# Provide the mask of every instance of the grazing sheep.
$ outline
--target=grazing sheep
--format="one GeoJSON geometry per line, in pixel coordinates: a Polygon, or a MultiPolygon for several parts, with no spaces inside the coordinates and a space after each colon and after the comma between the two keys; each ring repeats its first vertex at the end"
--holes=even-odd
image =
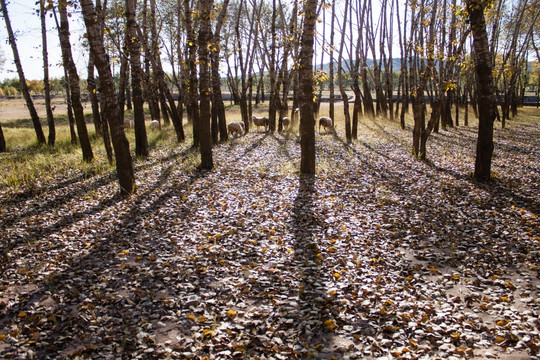
{"type": "Polygon", "coordinates": [[[126,120],[128,119],[124,120],[124,127],[125,129],[129,129],[134,128],[134,121],[132,120],[126,120]]]}
{"type": "Polygon", "coordinates": [[[267,131],[269,126],[269,119],[266,117],[258,117],[254,115],[252,117],[253,124],[256,126],[258,131],[259,126],[263,126],[265,129],[265,131],[267,131]]]}
{"type": "Polygon", "coordinates": [[[288,117],[283,117],[282,120],[282,124],[284,129],[287,130],[291,122],[290,118],[288,117]]]}
{"type": "Polygon", "coordinates": [[[333,129],[333,120],[329,117],[323,116],[319,118],[319,135],[321,132],[321,126],[325,128],[325,134],[327,134],[329,129],[331,132],[333,129]]]}
{"type": "Polygon", "coordinates": [[[299,118],[300,110],[300,108],[297,108],[293,109],[291,114],[292,122],[296,122],[299,118]]]}
{"type": "Polygon", "coordinates": [[[244,134],[244,126],[243,122],[232,122],[228,124],[228,133],[232,136],[240,136],[244,134]]]}
{"type": "Polygon", "coordinates": [[[151,130],[160,130],[161,127],[159,121],[157,120],[152,120],[150,126],[151,130]]]}

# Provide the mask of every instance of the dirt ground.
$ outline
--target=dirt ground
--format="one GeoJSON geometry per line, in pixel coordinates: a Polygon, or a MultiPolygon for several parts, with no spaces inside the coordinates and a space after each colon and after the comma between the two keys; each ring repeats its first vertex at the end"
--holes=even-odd
{"type": "MultiPolygon", "coordinates": [[[[4,122],[5,121],[29,118],[29,111],[24,100],[21,98],[14,99],[0,98],[0,121],[4,122]]],[[[64,98],[60,97],[52,98],[52,103],[54,114],[62,114],[67,113],[67,106],[64,98]]],[[[40,117],[46,117],[45,102],[44,98],[40,98],[38,99],[33,99],[34,105],[40,117]]],[[[90,107],[89,103],[82,103],[85,109],[90,107]]]]}

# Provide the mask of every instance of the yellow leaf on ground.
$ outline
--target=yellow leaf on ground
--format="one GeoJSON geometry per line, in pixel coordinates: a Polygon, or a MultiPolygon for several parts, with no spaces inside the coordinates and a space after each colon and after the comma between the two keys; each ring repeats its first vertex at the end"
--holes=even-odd
{"type": "Polygon", "coordinates": [[[389,333],[393,333],[399,330],[399,327],[390,325],[387,325],[386,327],[385,325],[384,332],[389,333]]]}
{"type": "Polygon", "coordinates": [[[235,311],[231,309],[227,311],[227,316],[232,319],[234,319],[237,315],[235,311]]]}
{"type": "Polygon", "coordinates": [[[335,323],[333,319],[329,319],[324,322],[325,327],[329,330],[332,331],[335,329],[335,323]]]}

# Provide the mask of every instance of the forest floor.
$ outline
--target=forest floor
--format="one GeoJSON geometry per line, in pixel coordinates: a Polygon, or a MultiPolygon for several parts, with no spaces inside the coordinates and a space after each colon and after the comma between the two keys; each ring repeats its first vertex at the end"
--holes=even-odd
{"type": "Polygon", "coordinates": [[[119,198],[115,175],[70,173],[28,191],[0,191],[0,358],[191,359],[444,359],[469,358],[531,359],[540,357],[540,116],[530,122],[509,124],[508,129],[496,129],[492,183],[483,186],[472,180],[476,135],[473,127],[458,127],[432,135],[428,142],[428,162],[419,162],[410,155],[411,131],[380,121],[362,123],[359,139],[348,145],[333,135],[317,135],[317,176],[298,176],[300,152],[297,135],[254,132],[214,147],[214,171],[200,172],[195,166],[199,155],[186,144],[155,149],[149,159],[136,161],[137,193],[129,198],[119,198]]]}

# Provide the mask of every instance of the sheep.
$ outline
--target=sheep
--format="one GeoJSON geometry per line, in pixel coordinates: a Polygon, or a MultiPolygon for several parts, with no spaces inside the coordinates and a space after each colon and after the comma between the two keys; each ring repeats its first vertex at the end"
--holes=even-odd
{"type": "Polygon", "coordinates": [[[259,128],[259,126],[263,126],[265,129],[265,131],[267,131],[269,126],[269,119],[266,117],[258,117],[254,115],[252,117],[253,124],[259,128]]]}
{"type": "Polygon", "coordinates": [[[284,129],[287,130],[289,125],[290,125],[291,121],[289,117],[283,117],[282,120],[282,124],[284,129]]]}
{"type": "Polygon", "coordinates": [[[232,137],[232,135],[237,136],[242,136],[240,135],[244,134],[244,126],[243,122],[232,122],[228,124],[228,132],[232,137]]]}
{"type": "Polygon", "coordinates": [[[299,117],[300,112],[300,108],[296,108],[292,110],[291,117],[293,122],[297,121],[299,117]]]}
{"type": "Polygon", "coordinates": [[[333,131],[333,120],[329,117],[323,116],[319,118],[319,135],[321,132],[321,127],[322,125],[325,129],[325,134],[329,133],[328,132],[328,130],[333,131]]]}
{"type": "Polygon", "coordinates": [[[134,121],[132,120],[126,120],[128,119],[124,120],[124,127],[125,129],[129,129],[134,128],[134,121]]]}
{"type": "Polygon", "coordinates": [[[151,130],[160,130],[161,127],[159,121],[157,120],[152,120],[150,126],[151,130]]]}

